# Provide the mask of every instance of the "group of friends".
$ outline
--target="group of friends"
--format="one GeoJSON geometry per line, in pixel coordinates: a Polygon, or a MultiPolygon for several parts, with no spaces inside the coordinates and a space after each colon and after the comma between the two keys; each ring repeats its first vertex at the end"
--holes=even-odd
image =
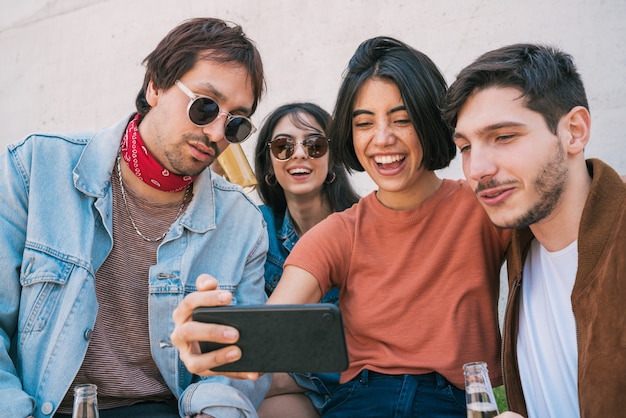
{"type": "Polygon", "coordinates": [[[398,39],[380,36],[362,41],[347,64],[332,115],[314,103],[296,102],[282,105],[265,118],[257,136],[254,161],[261,207],[240,189],[209,169],[228,144],[243,142],[257,132],[251,118],[265,90],[262,60],[256,47],[239,25],[212,18],[195,18],[172,29],[145,59],[146,73],[133,113],[99,133],[35,134],[9,145],[0,156],[0,289],[0,417],[71,417],[74,386],[83,383],[97,384],[100,417],[466,417],[463,363],[486,361],[493,386],[504,385],[509,409],[501,417],[616,417],[626,409],[626,324],[622,313],[626,305],[626,185],[618,173],[599,159],[585,159],[584,149],[590,138],[591,117],[584,86],[571,56],[553,46],[519,43],[489,51],[464,68],[450,86],[431,58],[398,39]],[[350,365],[342,374],[218,372],[212,369],[241,357],[236,328],[192,321],[195,307],[235,304],[296,304],[321,302],[337,303],[343,316],[350,365]],[[502,342],[498,317],[500,271],[506,259],[509,287],[502,342]],[[350,184],[350,173],[366,171],[377,189],[360,198],[350,184]],[[449,165],[459,150],[465,180],[441,179],[436,172],[449,165]],[[228,344],[225,348],[201,354],[198,340],[228,344]]]}

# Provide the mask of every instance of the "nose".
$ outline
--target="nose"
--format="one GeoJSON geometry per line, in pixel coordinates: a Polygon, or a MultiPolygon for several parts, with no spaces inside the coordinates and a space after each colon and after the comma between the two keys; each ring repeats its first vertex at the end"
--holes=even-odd
{"type": "Polygon", "coordinates": [[[211,142],[217,143],[221,141],[225,140],[225,133],[227,113],[220,113],[212,122],[202,128],[203,133],[208,137],[211,142]]]}
{"type": "Polygon", "coordinates": [[[291,155],[291,159],[299,158],[304,159],[308,158],[308,154],[302,142],[296,141],[294,145],[294,152],[292,156],[291,155]]]}
{"type": "Polygon", "coordinates": [[[467,178],[476,181],[482,181],[493,177],[497,171],[497,165],[496,165],[493,153],[488,147],[484,147],[474,143],[470,151],[462,154],[464,171],[467,178]]]}
{"type": "Polygon", "coordinates": [[[392,144],[395,142],[395,136],[393,133],[391,128],[387,122],[383,122],[378,124],[375,131],[373,141],[379,145],[384,146],[392,144]]]}

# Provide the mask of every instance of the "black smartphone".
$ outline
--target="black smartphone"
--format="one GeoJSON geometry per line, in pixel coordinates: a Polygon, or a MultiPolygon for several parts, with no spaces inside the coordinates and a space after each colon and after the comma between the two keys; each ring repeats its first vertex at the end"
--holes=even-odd
{"type": "MultiPolygon", "coordinates": [[[[340,310],[334,304],[314,304],[284,305],[240,305],[221,307],[202,307],[194,310],[193,317],[195,321],[228,325],[238,329],[241,337],[236,344],[242,350],[242,357],[237,361],[212,369],[218,371],[247,372],[299,372],[330,373],[341,372],[349,366],[343,326],[340,310]]],[[[210,342],[200,342],[201,352],[208,352],[226,345],[210,342]]]]}

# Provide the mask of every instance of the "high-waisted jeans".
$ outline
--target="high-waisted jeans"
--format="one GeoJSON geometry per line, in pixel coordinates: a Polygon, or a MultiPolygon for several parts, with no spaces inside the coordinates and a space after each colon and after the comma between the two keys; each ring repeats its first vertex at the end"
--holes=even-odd
{"type": "Polygon", "coordinates": [[[435,372],[421,375],[388,375],[367,370],[363,370],[360,375],[338,387],[323,411],[323,418],[352,418],[356,417],[365,418],[416,418],[427,417],[431,418],[466,417],[465,391],[457,388],[449,382],[441,375],[435,372]]]}

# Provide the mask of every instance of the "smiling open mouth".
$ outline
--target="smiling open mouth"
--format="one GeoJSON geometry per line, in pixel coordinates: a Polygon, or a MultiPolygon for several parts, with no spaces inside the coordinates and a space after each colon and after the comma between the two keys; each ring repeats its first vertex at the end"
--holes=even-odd
{"type": "Polygon", "coordinates": [[[310,174],[311,172],[311,170],[303,168],[293,168],[295,169],[288,170],[288,173],[293,176],[306,175],[310,174]]]}
{"type": "Polygon", "coordinates": [[[388,155],[376,156],[373,158],[375,162],[379,167],[384,168],[392,168],[398,165],[403,162],[406,157],[400,154],[395,155],[388,155]]]}

